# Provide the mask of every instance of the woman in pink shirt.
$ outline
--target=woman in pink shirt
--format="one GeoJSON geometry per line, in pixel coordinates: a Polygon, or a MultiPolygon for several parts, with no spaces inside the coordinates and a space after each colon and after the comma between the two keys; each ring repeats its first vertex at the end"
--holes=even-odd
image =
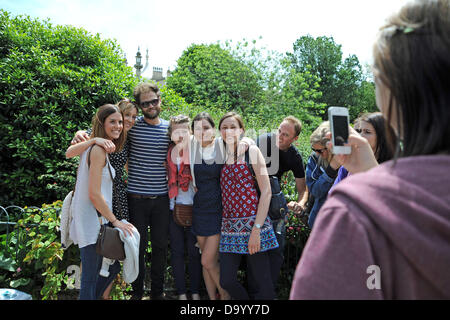
{"type": "Polygon", "coordinates": [[[381,28],[378,39],[374,47],[374,64],[377,104],[387,121],[395,129],[395,136],[387,134],[387,139],[395,152],[394,159],[379,165],[367,140],[359,136],[353,131],[348,140],[353,152],[349,155],[339,155],[351,175],[336,186],[321,209],[296,271],[290,294],[290,299],[450,299],[450,155],[450,0],[420,0],[406,5],[381,28]]]}

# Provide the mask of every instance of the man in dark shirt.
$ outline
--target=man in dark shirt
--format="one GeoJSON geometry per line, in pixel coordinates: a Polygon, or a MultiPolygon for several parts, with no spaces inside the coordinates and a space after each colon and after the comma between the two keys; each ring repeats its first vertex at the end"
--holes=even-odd
{"type": "MultiPolygon", "coordinates": [[[[287,116],[279,125],[277,134],[267,133],[260,136],[257,140],[257,144],[265,158],[269,176],[277,176],[281,185],[281,178],[285,172],[292,171],[295,178],[296,187],[298,192],[298,197],[297,201],[289,201],[288,206],[289,210],[295,213],[300,213],[303,209],[307,201],[305,175],[303,161],[299,151],[293,144],[298,138],[301,131],[301,121],[292,116],[287,116]]],[[[284,247],[286,230],[285,225],[286,219],[272,220],[274,230],[279,244],[279,248],[269,251],[273,283],[275,289],[284,257],[284,247]]],[[[250,269],[249,276],[250,288],[251,286],[252,278],[250,269]]]]}
{"type": "Polygon", "coordinates": [[[280,182],[282,177],[285,172],[292,171],[295,179],[296,186],[298,193],[298,200],[289,202],[288,206],[290,210],[296,213],[300,213],[306,203],[305,194],[306,187],[304,166],[302,158],[298,149],[293,144],[298,138],[301,131],[301,121],[292,116],[287,116],[281,123],[276,134],[270,133],[264,134],[257,138],[257,143],[265,157],[269,175],[273,175],[277,176],[280,182]]]}

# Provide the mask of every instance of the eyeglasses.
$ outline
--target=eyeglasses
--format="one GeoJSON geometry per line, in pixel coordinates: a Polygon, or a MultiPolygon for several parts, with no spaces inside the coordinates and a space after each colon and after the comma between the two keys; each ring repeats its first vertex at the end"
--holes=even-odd
{"type": "Polygon", "coordinates": [[[326,150],[326,148],[318,149],[311,148],[312,150],[313,151],[318,153],[321,154],[326,150]]]}
{"type": "Polygon", "coordinates": [[[150,105],[155,106],[159,103],[159,99],[157,98],[149,101],[145,101],[140,103],[141,108],[146,108],[150,106],[150,105]]]}

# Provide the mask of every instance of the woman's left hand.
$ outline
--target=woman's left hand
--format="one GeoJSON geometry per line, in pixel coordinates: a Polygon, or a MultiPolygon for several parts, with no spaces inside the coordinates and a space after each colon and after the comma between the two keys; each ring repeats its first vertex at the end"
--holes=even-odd
{"type": "Polygon", "coordinates": [[[260,243],[260,230],[256,228],[253,228],[250,236],[248,246],[249,254],[251,255],[256,253],[260,251],[261,250],[260,243]]]}
{"type": "MultiPolygon", "coordinates": [[[[349,133],[348,143],[343,146],[351,146],[351,154],[338,154],[333,156],[337,161],[343,165],[346,170],[353,174],[366,171],[378,165],[378,163],[376,159],[372,149],[367,139],[363,137],[353,129],[354,128],[349,127],[349,133]]],[[[326,145],[331,149],[332,147],[332,142],[330,140],[326,145]]],[[[331,132],[326,136],[331,139],[331,132]]]]}
{"type": "Polygon", "coordinates": [[[237,157],[239,157],[243,155],[249,149],[249,145],[248,143],[244,141],[240,141],[237,148],[237,157]]]}
{"type": "Polygon", "coordinates": [[[120,229],[124,232],[125,238],[128,235],[132,236],[133,234],[133,230],[136,228],[130,223],[125,223],[116,219],[112,225],[120,229]]]}

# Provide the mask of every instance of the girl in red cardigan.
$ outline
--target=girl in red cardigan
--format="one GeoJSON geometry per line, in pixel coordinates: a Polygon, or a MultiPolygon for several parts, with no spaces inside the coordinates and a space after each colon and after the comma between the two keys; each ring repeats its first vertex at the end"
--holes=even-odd
{"type": "MultiPolygon", "coordinates": [[[[189,126],[190,121],[189,117],[182,115],[171,117],[169,125],[168,133],[171,138],[172,142],[168,149],[167,160],[168,182],[170,203],[170,211],[173,215],[175,204],[192,205],[195,192],[193,185],[189,159],[189,146],[191,133],[189,126]]],[[[175,223],[172,216],[169,223],[169,230],[172,265],[176,288],[180,300],[187,300],[187,291],[185,283],[185,265],[184,261],[185,247],[185,243],[187,244],[188,258],[188,268],[190,280],[190,289],[193,300],[200,300],[199,290],[202,274],[202,270],[199,249],[195,246],[197,241],[195,236],[191,231],[191,227],[183,227],[175,223]]]]}

